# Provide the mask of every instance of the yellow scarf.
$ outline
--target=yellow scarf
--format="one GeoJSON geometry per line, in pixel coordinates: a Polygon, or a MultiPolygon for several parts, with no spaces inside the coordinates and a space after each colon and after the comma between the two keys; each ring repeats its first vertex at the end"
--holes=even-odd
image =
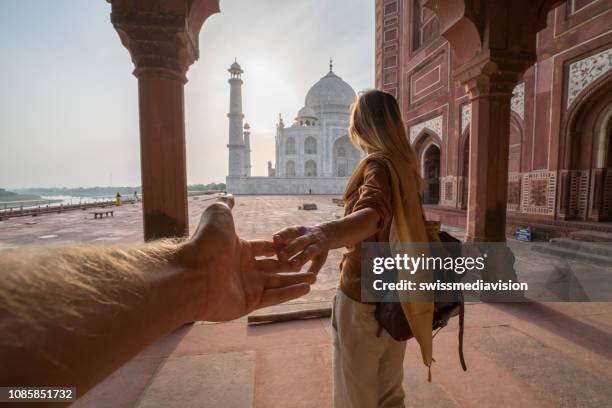
{"type": "MultiPolygon", "coordinates": [[[[436,234],[426,228],[418,188],[417,175],[409,169],[404,158],[394,155],[389,155],[377,152],[368,155],[360,162],[347,184],[344,195],[345,199],[362,185],[365,167],[368,162],[375,161],[384,165],[389,171],[391,178],[393,217],[389,238],[392,254],[410,252],[410,246],[404,248],[400,244],[421,243],[426,243],[439,240],[436,234]]],[[[410,294],[402,297],[402,307],[414,336],[419,344],[423,361],[427,367],[431,367],[432,359],[432,324],[434,309],[434,301],[410,301],[410,294]]],[[[432,272],[427,270],[417,271],[414,275],[404,274],[400,269],[398,278],[411,280],[417,284],[421,282],[433,282],[432,272]]],[[[418,253],[406,254],[410,256],[417,256],[424,252],[419,248],[418,253]]]]}

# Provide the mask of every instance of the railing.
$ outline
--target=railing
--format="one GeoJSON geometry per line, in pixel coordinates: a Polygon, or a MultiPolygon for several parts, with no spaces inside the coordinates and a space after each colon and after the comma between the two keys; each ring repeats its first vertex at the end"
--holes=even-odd
{"type": "MultiPolygon", "coordinates": [[[[31,216],[54,213],[60,213],[73,210],[83,210],[98,207],[104,207],[116,205],[116,200],[107,198],[88,198],[93,201],[74,203],[66,203],[62,200],[47,199],[43,200],[30,200],[7,202],[0,202],[0,220],[12,217],[31,216]]],[[[121,202],[127,204],[135,203],[135,199],[126,199],[121,202]]]]}
{"type": "MultiPolygon", "coordinates": [[[[71,198],[69,202],[65,200],[57,199],[26,200],[18,201],[0,202],[0,220],[12,217],[31,216],[35,216],[44,214],[59,213],[79,209],[83,210],[91,208],[116,205],[116,199],[107,197],[84,197],[87,201],[83,203],[82,199],[71,198]]],[[[220,190],[210,190],[206,191],[191,191],[187,193],[189,197],[205,195],[215,196],[223,192],[220,190]]],[[[126,199],[122,199],[122,203],[127,204],[131,204],[142,201],[140,199],[130,198],[126,199]]]]}
{"type": "Polygon", "coordinates": [[[23,210],[24,208],[37,207],[44,205],[48,206],[61,204],[62,200],[48,199],[43,199],[39,200],[28,200],[16,201],[0,202],[0,210],[5,212],[14,209],[18,209],[23,210]]]}

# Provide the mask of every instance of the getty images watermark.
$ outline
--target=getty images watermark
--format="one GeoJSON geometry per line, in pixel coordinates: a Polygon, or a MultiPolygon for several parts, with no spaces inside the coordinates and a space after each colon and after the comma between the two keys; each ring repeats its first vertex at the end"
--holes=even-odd
{"type": "Polygon", "coordinates": [[[406,244],[393,247],[388,243],[362,243],[361,297],[363,302],[389,302],[401,300],[421,300],[456,301],[460,298],[466,301],[509,302],[551,301],[612,301],[612,264],[591,263],[588,258],[573,254],[563,257],[545,255],[532,244],[480,243],[476,244],[456,243],[406,244]]]}

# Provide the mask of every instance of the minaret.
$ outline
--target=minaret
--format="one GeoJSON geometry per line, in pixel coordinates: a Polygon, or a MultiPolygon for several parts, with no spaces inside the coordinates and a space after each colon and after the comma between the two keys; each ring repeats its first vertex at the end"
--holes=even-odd
{"type": "Polygon", "coordinates": [[[243,156],[245,148],[243,136],[243,122],[244,116],[242,110],[242,86],[243,82],[241,78],[243,71],[236,60],[227,71],[230,73],[229,85],[230,83],[230,110],[228,114],[229,122],[229,142],[227,146],[229,150],[229,163],[228,176],[240,177],[245,175],[245,168],[243,156]]]}
{"type": "Polygon", "coordinates": [[[251,159],[250,136],[250,125],[245,122],[243,136],[244,134],[244,170],[245,176],[250,177],[251,175],[251,159]]]}
{"type": "Polygon", "coordinates": [[[284,124],[281,113],[279,113],[279,121],[277,125],[277,131],[275,141],[275,164],[276,170],[275,175],[278,176],[285,173],[281,173],[281,166],[284,166],[284,159],[281,163],[281,141],[282,133],[284,128],[284,124]]]}

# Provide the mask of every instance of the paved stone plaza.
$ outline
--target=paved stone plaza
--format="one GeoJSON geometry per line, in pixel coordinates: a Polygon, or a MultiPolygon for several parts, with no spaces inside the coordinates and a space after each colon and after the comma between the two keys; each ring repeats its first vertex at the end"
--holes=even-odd
{"type": "MultiPolygon", "coordinates": [[[[142,213],[140,204],[114,207],[114,216],[95,220],[89,211],[72,211],[59,214],[14,218],[0,222],[0,250],[15,247],[41,245],[64,245],[75,244],[108,245],[125,244],[136,245],[143,242],[142,231],[142,213]]],[[[331,196],[243,196],[236,198],[236,203],[233,211],[239,236],[245,239],[270,239],[275,232],[287,226],[302,224],[308,225],[327,220],[343,214],[343,209],[332,203],[331,196]],[[317,203],[318,209],[313,211],[302,211],[297,208],[305,202],[317,203]]],[[[292,302],[292,307],[307,302],[328,302],[333,296],[338,279],[338,268],[341,256],[341,250],[336,250],[331,253],[325,266],[320,273],[316,284],[307,297],[292,302]]],[[[195,231],[200,215],[213,198],[209,196],[189,197],[190,231],[195,231]]]]}
{"type": "MultiPolygon", "coordinates": [[[[612,303],[565,303],[487,304],[467,304],[465,352],[469,372],[463,373],[458,362],[456,320],[439,333],[434,343],[433,383],[428,383],[414,342],[410,342],[405,363],[405,384],[408,407],[609,407],[612,394],[612,303]]],[[[199,323],[182,327],[146,350],[79,401],[77,407],[260,407],[331,407],[331,329],[329,319],[316,319],[247,327],[246,318],[228,323],[218,324],[199,323]]],[[[142,242],[141,205],[127,205],[116,209],[114,218],[95,219],[86,210],[0,221],[0,248],[40,245],[69,244],[138,244],[142,242]]],[[[285,226],[296,224],[309,224],[332,219],[343,210],[331,202],[331,196],[237,196],[234,212],[240,237],[249,239],[270,237],[272,233],[285,226]],[[319,206],[317,211],[300,211],[297,207],[305,202],[314,202],[319,206]]],[[[281,308],[316,307],[329,304],[338,278],[339,251],[333,251],[310,295],[281,308]]],[[[523,244],[512,242],[512,248],[518,256],[517,268],[520,275],[544,273],[555,262],[553,257],[532,253],[523,244]]],[[[202,196],[189,198],[190,228],[194,230],[200,213],[210,202],[210,197],[202,196]]],[[[453,230],[460,237],[463,231],[453,230]]]]}

